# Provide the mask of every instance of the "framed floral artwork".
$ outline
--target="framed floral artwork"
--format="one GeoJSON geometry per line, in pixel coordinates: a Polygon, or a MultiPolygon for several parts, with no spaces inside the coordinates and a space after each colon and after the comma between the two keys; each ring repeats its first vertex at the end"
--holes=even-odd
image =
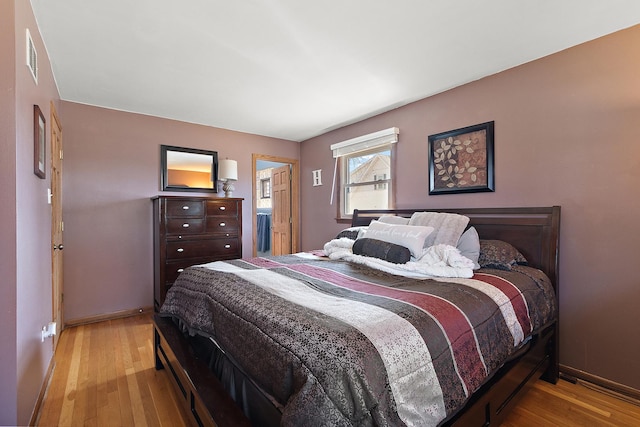
{"type": "Polygon", "coordinates": [[[492,121],[428,136],[429,150],[429,195],[459,193],[482,192],[494,192],[494,122],[492,121]]]}

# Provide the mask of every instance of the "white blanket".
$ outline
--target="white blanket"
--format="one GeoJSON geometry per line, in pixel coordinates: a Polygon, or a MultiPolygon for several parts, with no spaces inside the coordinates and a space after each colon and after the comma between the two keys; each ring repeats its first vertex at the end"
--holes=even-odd
{"type": "Polygon", "coordinates": [[[410,261],[404,264],[396,264],[376,258],[353,254],[352,248],[354,240],[346,238],[330,240],[324,246],[324,252],[330,259],[340,259],[361,264],[396,275],[415,278],[446,277],[469,278],[473,277],[473,261],[461,255],[456,247],[443,244],[437,244],[426,249],[424,254],[420,259],[410,261]]]}

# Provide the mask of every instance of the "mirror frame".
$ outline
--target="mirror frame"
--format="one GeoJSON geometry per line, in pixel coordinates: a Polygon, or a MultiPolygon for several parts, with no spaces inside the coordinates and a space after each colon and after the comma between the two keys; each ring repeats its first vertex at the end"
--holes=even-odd
{"type": "Polygon", "coordinates": [[[160,175],[161,179],[161,187],[162,191],[173,191],[196,192],[218,193],[218,156],[217,151],[206,150],[166,145],[161,145],[161,158],[160,165],[161,171],[160,175]],[[213,157],[214,171],[214,179],[212,188],[174,186],[170,185],[168,179],[167,151],[172,151],[196,154],[208,155],[213,157]]]}

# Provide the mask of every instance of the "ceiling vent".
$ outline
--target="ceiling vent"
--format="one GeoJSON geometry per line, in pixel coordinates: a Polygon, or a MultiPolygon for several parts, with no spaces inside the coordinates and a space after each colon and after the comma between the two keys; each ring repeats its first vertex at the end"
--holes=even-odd
{"type": "Polygon", "coordinates": [[[37,56],[37,52],[29,31],[27,28],[26,33],[26,63],[36,84],[38,83],[38,75],[37,56]]]}

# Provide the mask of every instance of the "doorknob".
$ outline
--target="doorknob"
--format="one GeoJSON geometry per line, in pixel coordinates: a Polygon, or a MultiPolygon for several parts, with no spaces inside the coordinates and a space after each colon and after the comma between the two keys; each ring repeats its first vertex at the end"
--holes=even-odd
{"type": "Polygon", "coordinates": [[[59,250],[63,250],[64,249],[64,245],[63,244],[59,244],[59,245],[54,244],[53,247],[54,250],[59,249],[59,250]]]}

